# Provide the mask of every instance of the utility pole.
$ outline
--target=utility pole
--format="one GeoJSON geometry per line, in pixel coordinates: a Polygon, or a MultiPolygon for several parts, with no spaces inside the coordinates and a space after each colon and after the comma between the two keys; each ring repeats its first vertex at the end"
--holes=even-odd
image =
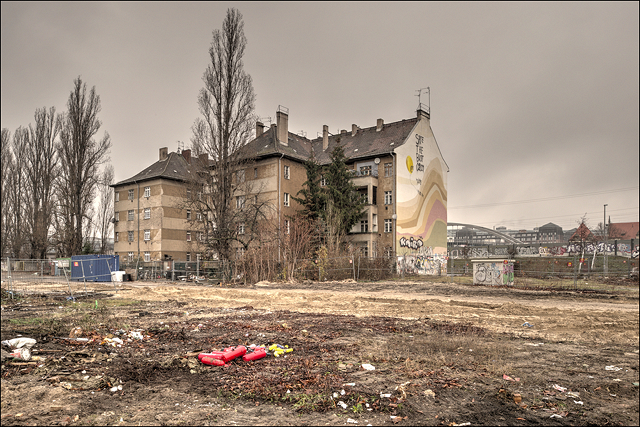
{"type": "Polygon", "coordinates": [[[607,257],[607,244],[608,238],[607,234],[606,211],[607,204],[604,204],[604,217],[603,221],[604,237],[604,242],[603,255],[604,253],[603,269],[605,276],[608,272],[607,257]]]}

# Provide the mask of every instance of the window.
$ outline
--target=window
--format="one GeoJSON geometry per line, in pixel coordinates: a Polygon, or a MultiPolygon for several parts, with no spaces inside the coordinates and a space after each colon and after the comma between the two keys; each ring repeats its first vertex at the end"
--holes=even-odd
{"type": "Polygon", "coordinates": [[[385,205],[391,205],[392,203],[392,191],[385,191],[385,205]]]}
{"type": "Polygon", "coordinates": [[[129,200],[133,200],[134,196],[134,191],[135,190],[132,189],[128,190],[128,198],[129,200]]]}
{"type": "Polygon", "coordinates": [[[187,220],[191,220],[192,216],[191,214],[191,210],[187,210],[186,212],[187,218],[187,220]]]}
{"type": "Polygon", "coordinates": [[[290,167],[285,165],[284,168],[284,179],[290,179],[290,167]]]}
{"type": "Polygon", "coordinates": [[[321,176],[320,185],[322,186],[326,186],[327,184],[326,178],[323,176],[321,176]]]}
{"type": "Polygon", "coordinates": [[[196,220],[198,221],[202,221],[202,214],[199,212],[197,212],[196,215],[196,220]]]}
{"type": "Polygon", "coordinates": [[[114,241],[117,242],[119,241],[119,232],[115,232],[115,236],[114,241]]]}
{"type": "Polygon", "coordinates": [[[199,261],[197,262],[201,261],[202,255],[201,253],[197,253],[196,256],[196,261],[199,261]]]}
{"type": "Polygon", "coordinates": [[[245,233],[245,225],[246,224],[242,223],[238,225],[238,234],[242,234],[241,235],[245,233]]]}
{"type": "Polygon", "coordinates": [[[202,193],[200,190],[197,194],[197,198],[198,200],[202,200],[202,193]]]}
{"type": "Polygon", "coordinates": [[[368,232],[368,220],[361,220],[360,223],[360,233],[361,231],[363,233],[368,232]]]}
{"type": "Polygon", "coordinates": [[[134,210],[128,210],[128,221],[133,221],[134,219],[134,210]]]}
{"type": "Polygon", "coordinates": [[[236,208],[240,209],[244,208],[245,202],[245,196],[237,196],[236,199],[236,208]]]}
{"type": "Polygon", "coordinates": [[[385,247],[385,256],[390,257],[391,257],[393,253],[393,249],[390,245],[389,247],[385,247]]]}
{"type": "Polygon", "coordinates": [[[114,219],[115,223],[118,223],[119,221],[119,212],[115,211],[117,212],[114,212],[114,219]]]}
{"type": "Polygon", "coordinates": [[[368,257],[368,244],[367,242],[363,242],[360,248],[361,254],[364,257],[368,257]]]}
{"type": "Polygon", "coordinates": [[[204,233],[202,232],[198,232],[197,235],[197,240],[199,241],[203,241],[204,235],[204,233]]]}
{"type": "Polygon", "coordinates": [[[384,171],[385,177],[392,177],[393,175],[393,163],[385,163],[384,166],[384,171]]]}
{"type": "Polygon", "coordinates": [[[238,170],[237,173],[237,182],[238,184],[246,182],[245,181],[245,170],[238,170]]]}
{"type": "Polygon", "coordinates": [[[284,193],[284,206],[286,207],[290,206],[289,193],[284,193]]]}
{"type": "Polygon", "coordinates": [[[188,231],[186,233],[186,241],[191,241],[191,233],[192,232],[188,231]]]}
{"type": "Polygon", "coordinates": [[[385,219],[384,222],[384,231],[385,233],[389,233],[392,232],[392,219],[385,219]]]}
{"type": "Polygon", "coordinates": [[[115,202],[119,202],[119,192],[116,191],[115,194],[115,202]]]}
{"type": "Polygon", "coordinates": [[[150,186],[146,186],[145,188],[144,186],[144,197],[148,198],[149,196],[150,198],[150,186]]]}
{"type": "Polygon", "coordinates": [[[289,220],[285,220],[284,223],[285,227],[285,232],[287,235],[290,234],[290,222],[289,220]]]}
{"type": "Polygon", "coordinates": [[[187,189],[186,191],[187,197],[187,199],[191,199],[192,193],[191,189],[187,189]]]}
{"type": "Polygon", "coordinates": [[[134,253],[132,252],[128,252],[128,257],[129,261],[133,261],[134,259],[134,253]]]}
{"type": "Polygon", "coordinates": [[[133,242],[134,240],[134,231],[128,231],[128,242],[133,242]]]}
{"type": "Polygon", "coordinates": [[[151,209],[149,208],[145,208],[144,211],[144,219],[150,219],[151,215],[151,209]]]}
{"type": "Polygon", "coordinates": [[[150,256],[150,252],[146,251],[145,253],[144,251],[144,261],[146,262],[150,262],[151,260],[150,256]]]}
{"type": "Polygon", "coordinates": [[[192,253],[188,252],[186,254],[186,261],[189,262],[191,261],[191,254],[192,253]]]}
{"type": "Polygon", "coordinates": [[[150,229],[145,229],[144,232],[144,239],[145,241],[149,241],[150,239],[150,229]]]}
{"type": "Polygon", "coordinates": [[[376,214],[372,214],[372,227],[371,231],[375,233],[377,232],[377,227],[378,221],[377,216],[376,214]]]}
{"type": "Polygon", "coordinates": [[[371,175],[372,169],[371,165],[366,165],[368,166],[361,166],[360,169],[360,175],[364,176],[368,176],[371,175]]]}
{"type": "Polygon", "coordinates": [[[258,178],[258,169],[256,168],[254,168],[254,178],[258,178]]]}
{"type": "Polygon", "coordinates": [[[372,204],[375,205],[377,204],[377,187],[375,186],[373,186],[372,191],[372,204]]]}

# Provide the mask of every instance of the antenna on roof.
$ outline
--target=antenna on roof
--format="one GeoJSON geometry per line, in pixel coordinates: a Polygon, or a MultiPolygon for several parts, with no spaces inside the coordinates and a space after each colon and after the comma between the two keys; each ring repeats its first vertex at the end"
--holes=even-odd
{"type": "Polygon", "coordinates": [[[178,145],[177,152],[179,155],[184,149],[184,142],[180,141],[178,141],[177,144],[178,145]]]}
{"type": "Polygon", "coordinates": [[[270,127],[272,122],[272,118],[270,116],[268,117],[259,117],[258,120],[259,121],[263,123],[264,123],[268,122],[270,127]]]}
{"type": "Polygon", "coordinates": [[[418,110],[422,110],[430,114],[430,87],[425,87],[427,88],[423,88],[416,90],[417,94],[416,96],[420,99],[419,100],[418,110]],[[424,91],[426,92],[428,96],[428,100],[426,105],[421,104],[421,95],[424,91]]]}
{"type": "Polygon", "coordinates": [[[301,130],[297,133],[300,137],[301,136],[305,138],[307,137],[307,133],[303,130],[301,130]]]}

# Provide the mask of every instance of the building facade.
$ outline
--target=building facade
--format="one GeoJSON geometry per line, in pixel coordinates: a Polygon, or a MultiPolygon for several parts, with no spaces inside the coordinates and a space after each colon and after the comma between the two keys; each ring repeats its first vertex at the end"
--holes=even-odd
{"type": "MultiPolygon", "coordinates": [[[[314,156],[321,166],[331,163],[331,153],[337,145],[342,147],[353,174],[353,182],[366,201],[366,206],[359,222],[350,230],[349,239],[365,256],[394,256],[402,266],[423,274],[443,274],[446,270],[447,240],[447,166],[431,129],[429,113],[420,107],[413,118],[387,124],[379,118],[374,126],[362,128],[353,123],[350,131],[344,130],[335,135],[328,133],[328,126],[323,126],[322,136],[312,140],[288,131],[288,110],[280,107],[276,114],[276,122],[267,128],[259,121],[256,125],[256,137],[243,148],[245,156],[253,160],[246,168],[239,171],[237,176],[252,181],[251,187],[260,189],[256,194],[236,194],[240,198],[260,197],[271,205],[272,220],[286,227],[286,218],[301,208],[294,199],[306,180],[305,161],[314,156]]],[[[148,260],[163,260],[169,257],[175,260],[194,260],[199,251],[188,211],[179,208],[181,197],[185,197],[186,182],[190,172],[190,150],[170,154],[163,147],[158,161],[135,176],[113,185],[115,193],[116,240],[114,250],[117,255],[148,260]]]]}

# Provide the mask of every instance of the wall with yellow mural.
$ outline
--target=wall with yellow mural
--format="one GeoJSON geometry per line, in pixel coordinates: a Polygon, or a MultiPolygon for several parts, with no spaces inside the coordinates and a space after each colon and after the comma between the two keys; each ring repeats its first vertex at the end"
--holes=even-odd
{"type": "Polygon", "coordinates": [[[429,123],[429,119],[423,115],[403,145],[395,149],[397,169],[396,176],[396,254],[398,258],[398,268],[407,273],[428,274],[446,274],[447,244],[447,176],[448,168],[441,154],[429,123]]]}

